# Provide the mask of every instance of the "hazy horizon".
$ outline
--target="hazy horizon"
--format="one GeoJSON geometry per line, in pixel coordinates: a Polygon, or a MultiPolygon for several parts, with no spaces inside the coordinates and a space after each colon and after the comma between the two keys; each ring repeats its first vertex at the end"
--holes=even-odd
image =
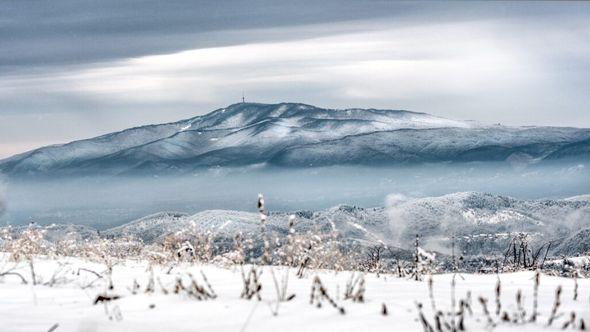
{"type": "Polygon", "coordinates": [[[171,211],[190,213],[218,209],[256,212],[255,204],[258,193],[264,193],[268,211],[290,212],[308,210],[320,210],[343,204],[370,208],[385,205],[390,194],[399,194],[411,198],[439,196],[458,192],[473,191],[513,197],[519,199],[558,199],[587,194],[589,169],[579,164],[566,162],[520,167],[504,163],[485,162],[468,164],[442,164],[384,167],[350,166],[338,166],[307,168],[253,167],[221,167],[205,168],[186,175],[150,176],[80,176],[7,179],[0,189],[0,195],[5,191],[6,214],[0,217],[0,223],[17,225],[33,221],[41,224],[62,223],[86,224],[100,227],[115,226],[156,212],[171,211]]]}

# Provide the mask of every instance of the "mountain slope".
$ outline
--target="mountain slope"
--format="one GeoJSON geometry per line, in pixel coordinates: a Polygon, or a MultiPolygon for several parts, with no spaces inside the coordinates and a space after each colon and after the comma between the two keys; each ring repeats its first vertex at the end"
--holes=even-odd
{"type": "Polygon", "coordinates": [[[395,220],[400,229],[399,233],[400,243],[410,244],[413,240],[416,233],[427,237],[448,237],[453,235],[470,237],[481,234],[488,234],[493,236],[517,232],[523,232],[540,235],[547,240],[556,240],[566,237],[581,228],[590,226],[589,220],[590,214],[590,201],[574,199],[558,200],[520,200],[509,197],[476,192],[462,192],[436,197],[429,197],[396,202],[388,208],[388,213],[391,220],[395,220]]]}
{"type": "Polygon", "coordinates": [[[0,161],[0,172],[11,175],[52,174],[122,174],[174,172],[189,172],[197,167],[250,165],[263,163],[282,166],[310,166],[348,164],[385,165],[428,162],[510,161],[514,159],[534,162],[546,159],[585,158],[590,157],[590,129],[535,127],[484,126],[472,122],[449,120],[422,113],[391,110],[361,109],[335,110],[294,103],[270,104],[240,103],[200,116],[172,123],[139,127],[90,139],[41,148],[0,161]]]}
{"type": "MultiPolygon", "coordinates": [[[[508,197],[476,192],[462,192],[436,197],[409,199],[395,202],[386,207],[364,208],[343,205],[320,211],[295,211],[295,234],[331,234],[334,230],[341,241],[359,243],[366,246],[382,243],[388,246],[412,248],[416,234],[420,234],[422,243],[427,247],[444,252],[450,248],[452,235],[456,236],[457,247],[465,254],[500,254],[504,252],[512,236],[518,232],[528,233],[533,247],[550,240],[559,252],[577,245],[585,245],[587,241],[581,241],[590,225],[590,202],[576,199],[560,200],[519,200],[508,197]],[[587,229],[582,235],[575,235],[579,229],[587,229]],[[564,240],[564,245],[557,246],[564,240]]],[[[147,243],[162,241],[167,234],[183,231],[210,232],[218,241],[231,244],[235,235],[240,232],[247,238],[256,238],[260,232],[258,213],[222,210],[210,210],[200,212],[191,216],[177,213],[162,213],[148,216],[101,233],[110,237],[131,236],[140,238],[147,243]]],[[[288,234],[289,213],[269,213],[266,224],[267,231],[280,237],[288,234]]]]}
{"type": "MultiPolygon", "coordinates": [[[[101,234],[110,237],[131,236],[140,238],[147,243],[160,241],[168,234],[184,231],[209,232],[216,237],[231,239],[239,232],[244,233],[247,237],[258,236],[260,231],[259,217],[258,213],[226,210],[206,210],[190,216],[182,213],[170,212],[157,213],[105,231],[101,234]]],[[[384,240],[390,234],[387,230],[387,220],[384,208],[373,208],[367,209],[342,205],[327,210],[317,211],[303,211],[295,212],[296,220],[295,229],[298,234],[310,232],[317,234],[333,232],[332,224],[336,229],[342,239],[371,243],[384,240]]],[[[269,232],[284,236],[288,234],[288,221],[290,214],[281,212],[268,214],[266,228],[269,232]]]]}

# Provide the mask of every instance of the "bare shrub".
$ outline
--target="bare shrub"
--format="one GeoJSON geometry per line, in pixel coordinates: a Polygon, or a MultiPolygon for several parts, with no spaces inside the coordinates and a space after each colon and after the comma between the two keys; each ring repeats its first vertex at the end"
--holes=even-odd
{"type": "Polygon", "coordinates": [[[36,285],[38,280],[35,272],[34,263],[34,258],[35,256],[47,253],[47,243],[43,241],[44,231],[32,223],[27,228],[22,231],[18,237],[13,239],[10,235],[6,234],[3,243],[4,250],[10,253],[10,258],[14,261],[18,262],[22,261],[26,261],[29,266],[31,277],[31,284],[36,285]]]}

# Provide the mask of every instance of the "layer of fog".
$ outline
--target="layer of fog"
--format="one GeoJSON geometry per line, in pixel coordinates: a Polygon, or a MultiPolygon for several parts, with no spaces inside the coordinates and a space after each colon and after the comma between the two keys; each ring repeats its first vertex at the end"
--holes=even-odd
{"type": "Polygon", "coordinates": [[[6,180],[5,189],[6,211],[0,218],[2,224],[22,224],[33,221],[43,224],[52,223],[71,223],[92,225],[101,229],[124,223],[149,214],[165,210],[191,213],[211,209],[225,209],[254,211],[257,193],[264,193],[269,211],[288,211],[324,209],[340,204],[346,204],[366,207],[384,206],[387,195],[397,193],[410,197],[436,196],[463,191],[479,191],[512,196],[518,198],[561,198],[590,193],[590,170],[582,164],[563,164],[514,168],[505,164],[486,163],[466,165],[428,165],[416,167],[379,168],[363,167],[335,167],[300,169],[246,168],[213,168],[182,177],[94,177],[59,179],[6,180]]]}

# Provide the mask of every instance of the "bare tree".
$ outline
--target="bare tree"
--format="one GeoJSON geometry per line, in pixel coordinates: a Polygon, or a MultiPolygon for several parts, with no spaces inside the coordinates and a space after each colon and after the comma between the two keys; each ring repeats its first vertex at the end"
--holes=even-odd
{"type": "Polygon", "coordinates": [[[518,233],[514,236],[513,236],[504,255],[504,260],[503,264],[505,267],[508,263],[512,263],[513,269],[525,268],[523,269],[535,268],[543,265],[547,255],[551,247],[551,242],[544,243],[535,250],[529,241],[527,233],[518,233]],[[543,258],[540,256],[544,252],[543,258]]]}
{"type": "Polygon", "coordinates": [[[371,272],[379,272],[381,269],[381,262],[382,256],[386,248],[382,244],[378,244],[367,249],[366,261],[364,265],[367,270],[371,272]]]}

